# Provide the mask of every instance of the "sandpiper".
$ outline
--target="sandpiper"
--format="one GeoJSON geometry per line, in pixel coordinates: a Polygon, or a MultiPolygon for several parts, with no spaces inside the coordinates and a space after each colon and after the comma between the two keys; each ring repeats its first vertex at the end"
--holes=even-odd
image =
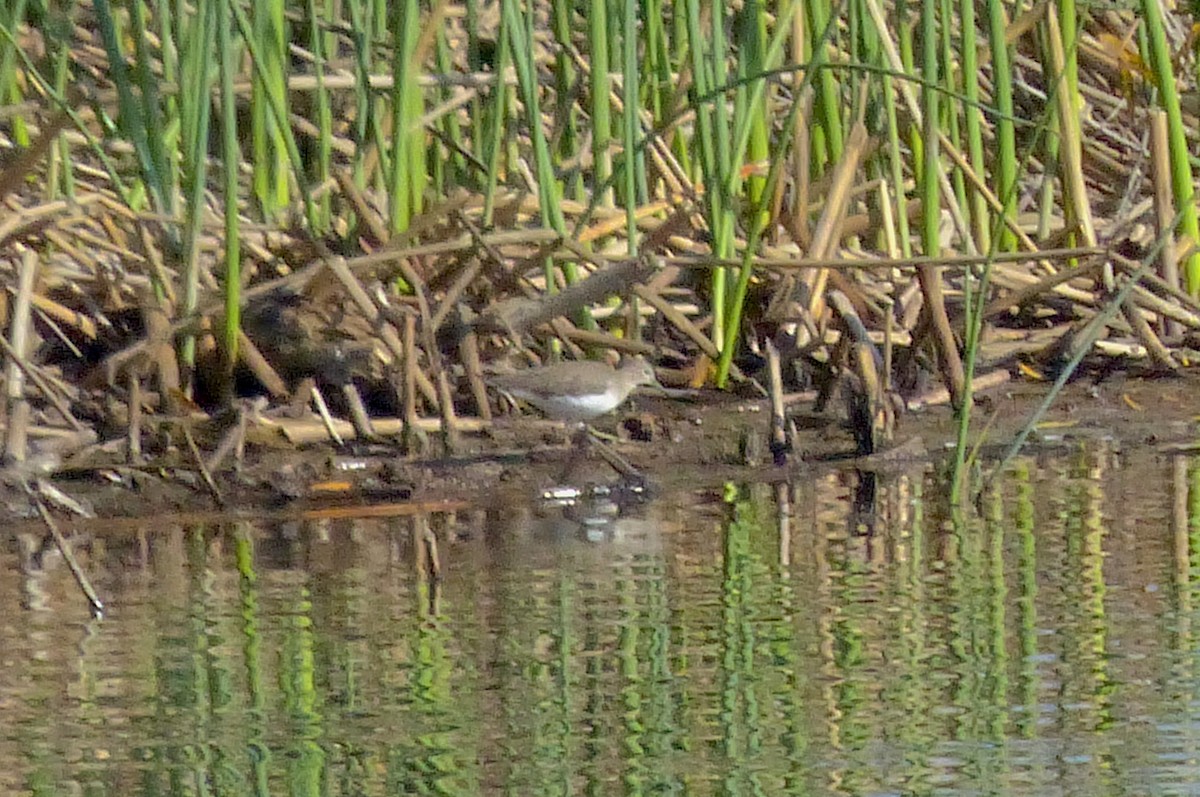
{"type": "Polygon", "coordinates": [[[633,358],[614,369],[604,363],[595,361],[580,361],[566,362],[493,376],[488,381],[498,389],[532,405],[552,419],[574,422],[587,422],[620,406],[639,385],[658,385],[653,367],[642,358],[633,358]]]}

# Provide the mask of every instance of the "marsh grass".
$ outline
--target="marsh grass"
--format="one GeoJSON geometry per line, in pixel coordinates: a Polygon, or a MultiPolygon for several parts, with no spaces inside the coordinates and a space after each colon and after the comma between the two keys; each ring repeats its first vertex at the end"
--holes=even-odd
{"type": "MultiPolygon", "coordinates": [[[[339,249],[436,246],[461,233],[474,241],[476,279],[434,278],[434,301],[489,296],[504,282],[550,293],[578,283],[609,257],[643,255],[643,242],[669,220],[686,224],[653,246],[705,258],[710,268],[680,270],[672,287],[698,304],[697,322],[681,331],[715,360],[711,380],[724,387],[755,325],[799,322],[805,354],[823,349],[832,319],[822,296],[833,281],[879,329],[888,317],[932,346],[963,420],[960,450],[966,451],[971,381],[989,308],[1001,295],[1076,263],[1037,261],[1035,249],[1090,246],[1139,222],[1140,121],[1154,104],[1165,109],[1179,245],[1200,240],[1190,159],[1198,125],[1184,108],[1195,61],[1181,34],[1183,18],[1144,0],[1137,13],[1080,9],[1070,1],[1029,10],[997,0],[982,6],[952,0],[736,3],[719,0],[452,3],[437,0],[183,4],[90,0],[34,15],[20,0],[0,8],[0,94],[5,147],[28,148],[48,112],[70,107],[73,127],[60,137],[28,202],[91,191],[119,202],[133,218],[153,216],[133,237],[140,257],[122,262],[116,293],[143,285],[179,326],[181,360],[195,363],[195,317],[215,287],[222,291],[221,344],[230,370],[236,360],[245,287],[287,274],[270,256],[272,236],[333,241],[339,249]],[[785,272],[763,265],[764,259],[855,256],[882,255],[877,267],[849,277],[822,267],[785,272]],[[506,230],[549,231],[570,246],[530,244],[519,251],[488,249],[483,237],[506,230]],[[1025,271],[993,268],[996,253],[1031,252],[1025,271]],[[976,272],[942,264],[943,253],[982,256],[976,272]],[[918,284],[926,324],[921,326],[904,289],[918,284]],[[887,258],[927,256],[920,268],[888,268],[887,258]],[[860,148],[851,145],[859,122],[868,136],[860,148]]],[[[1109,269],[1098,285],[1079,280],[1052,289],[1080,300],[1078,320],[1091,318],[1108,306],[1092,289],[1143,298],[1109,269]]],[[[444,266],[437,255],[411,255],[428,268],[387,270],[386,290],[402,305],[444,266]]],[[[1200,292],[1200,255],[1188,254],[1184,269],[1187,294],[1200,292]]],[[[587,333],[599,330],[586,306],[572,319],[587,333]]]]}

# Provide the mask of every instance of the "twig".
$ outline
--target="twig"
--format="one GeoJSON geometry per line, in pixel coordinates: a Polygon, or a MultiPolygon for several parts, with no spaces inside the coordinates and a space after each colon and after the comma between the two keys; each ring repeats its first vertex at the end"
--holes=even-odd
{"type": "Polygon", "coordinates": [[[327,433],[328,437],[334,441],[336,445],[340,447],[344,445],[344,441],[329,411],[322,393],[319,388],[314,384],[311,389],[312,400],[315,406],[327,433]]]}
{"type": "Polygon", "coordinates": [[[17,356],[16,352],[4,337],[0,334],[0,347],[6,356],[14,362],[35,385],[46,399],[52,404],[63,419],[73,428],[77,431],[84,431],[87,427],[72,414],[69,407],[60,395],[35,367],[24,358],[17,356]]]}
{"type": "Polygon", "coordinates": [[[6,376],[6,391],[8,423],[4,452],[6,458],[16,463],[24,462],[27,456],[28,432],[30,409],[25,393],[24,378],[25,372],[19,364],[28,348],[31,314],[31,301],[38,254],[28,249],[22,259],[19,276],[19,281],[10,330],[9,363],[6,376]]]}
{"type": "Polygon", "coordinates": [[[774,464],[780,466],[786,465],[787,455],[786,420],[781,368],[779,354],[773,342],[768,338],[765,345],[767,355],[769,379],[769,391],[771,402],[771,447],[774,464]]]}
{"type": "Polygon", "coordinates": [[[76,560],[69,544],[61,533],[49,512],[40,498],[24,479],[22,485],[27,495],[33,503],[55,542],[67,565],[89,604],[93,616],[99,618],[103,616],[104,606],[86,574],[76,560]]]}
{"type": "Polygon", "coordinates": [[[189,427],[184,424],[183,431],[185,439],[204,483],[219,505],[224,506],[224,499],[211,474],[205,463],[189,427]]]}

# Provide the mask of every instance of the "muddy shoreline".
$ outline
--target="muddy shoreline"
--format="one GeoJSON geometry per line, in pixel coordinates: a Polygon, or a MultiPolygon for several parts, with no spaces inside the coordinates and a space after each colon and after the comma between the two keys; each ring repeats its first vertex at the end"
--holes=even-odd
{"type": "MultiPolygon", "coordinates": [[[[435,509],[528,502],[552,486],[629,486],[598,456],[572,447],[562,426],[523,417],[498,420],[488,432],[463,435],[455,457],[404,458],[391,443],[301,446],[290,450],[249,445],[242,466],[213,473],[211,484],[183,461],[157,461],[134,467],[113,463],[62,469],[44,478],[101,520],[163,518],[167,516],[286,516],[324,511],[398,513],[435,509]]],[[[765,444],[770,419],[766,399],[736,399],[714,393],[691,403],[655,396],[640,396],[616,418],[597,424],[603,430],[618,435],[613,447],[642,473],[651,491],[715,487],[727,482],[775,482],[835,469],[902,470],[937,468],[944,463],[955,435],[953,414],[945,405],[903,415],[893,449],[864,460],[853,455],[853,438],[834,412],[818,415],[807,405],[790,409],[803,445],[788,453],[783,466],[773,465],[765,444]]],[[[1027,451],[1105,437],[1131,446],[1152,446],[1165,452],[1186,451],[1195,443],[1200,372],[1150,380],[1121,375],[1099,382],[1081,379],[1068,386],[1031,437],[1027,451]]],[[[1012,382],[981,397],[972,428],[987,431],[982,456],[995,458],[1012,439],[1047,392],[1044,383],[1012,382]]],[[[30,500],[9,478],[0,505],[0,516],[10,522],[34,519],[30,500]]],[[[66,517],[73,513],[59,506],[55,515],[66,517]]]]}

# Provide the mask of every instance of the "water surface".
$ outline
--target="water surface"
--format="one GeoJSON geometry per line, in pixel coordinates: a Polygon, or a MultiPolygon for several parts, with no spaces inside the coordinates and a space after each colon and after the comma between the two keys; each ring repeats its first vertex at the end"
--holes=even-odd
{"type": "Polygon", "coordinates": [[[0,707],[0,793],[103,795],[685,794],[690,795],[1159,795],[1200,793],[1196,571],[1200,545],[1200,462],[1092,442],[1024,459],[984,494],[976,510],[955,522],[930,468],[876,476],[871,490],[855,472],[810,473],[785,484],[740,484],[662,496],[605,521],[583,523],[544,507],[499,502],[459,512],[197,524],[162,519],[77,537],[81,559],[110,607],[104,620],[91,620],[67,570],[53,553],[23,567],[14,541],[0,563],[0,707]]]}

